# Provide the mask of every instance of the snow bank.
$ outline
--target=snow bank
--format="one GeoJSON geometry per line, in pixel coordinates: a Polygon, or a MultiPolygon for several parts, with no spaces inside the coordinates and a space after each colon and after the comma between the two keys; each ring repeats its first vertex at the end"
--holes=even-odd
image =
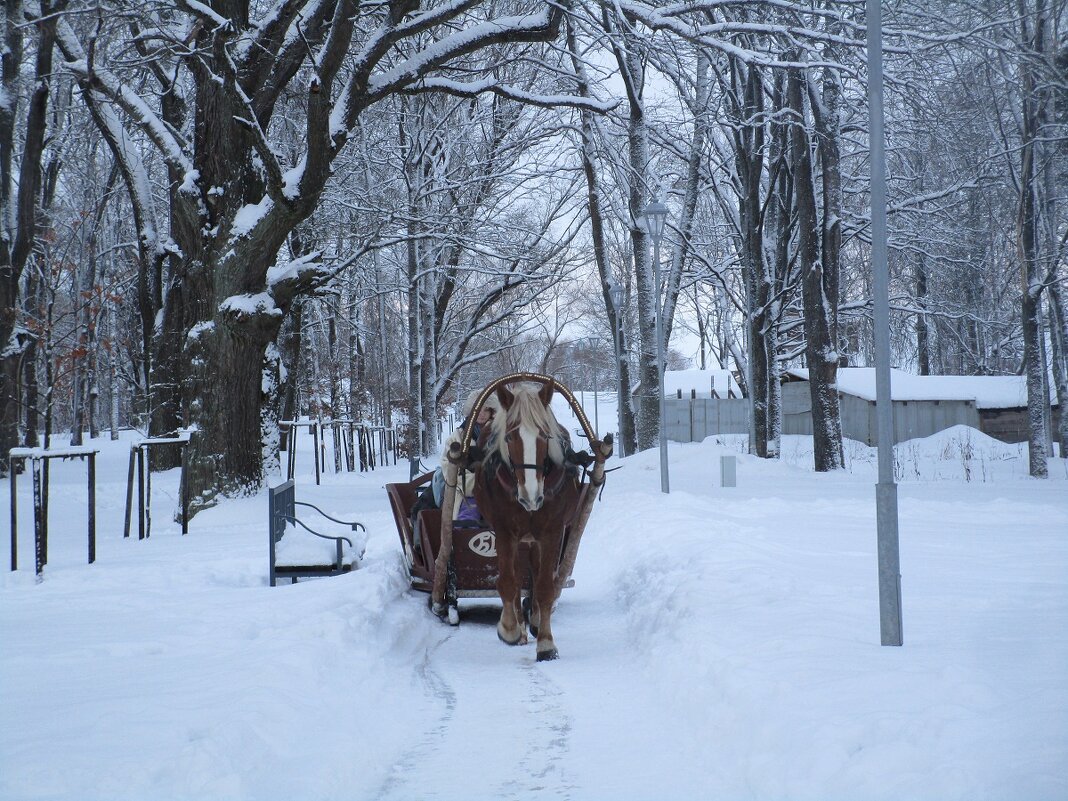
{"type": "MultiPolygon", "coordinates": [[[[229,500],[196,516],[184,538],[170,516],[179,495],[177,470],[153,476],[153,536],[145,542],[121,537],[128,449],[136,431],[116,443],[98,441],[98,563],[84,564],[85,470],[67,462],[54,464],[49,564],[39,585],[27,569],[12,573],[0,548],[0,681],[6,705],[0,736],[0,799],[330,799],[492,798],[1011,799],[1068,798],[1068,584],[1068,497],[1063,460],[1047,482],[998,471],[984,485],[930,475],[962,431],[915,443],[922,477],[899,486],[905,646],[879,646],[873,469],[858,461],[848,473],[814,474],[810,463],[762,460],[736,452],[734,441],[670,444],[672,494],[661,495],[656,449],[628,458],[611,474],[582,542],[573,587],[564,593],[552,622],[561,660],[537,664],[533,647],[504,647],[495,636],[499,601],[464,601],[460,628],[442,625],[409,590],[383,483],[405,478],[406,464],[313,479],[310,438],[298,437],[298,497],[341,519],[360,519],[370,531],[361,568],[343,576],[267,588],[267,495],[229,500]],[[719,456],[738,456],[738,487],[719,488],[719,456]]],[[[991,455],[1002,445],[974,438],[973,449],[991,455]]],[[[23,516],[20,550],[30,554],[30,527],[23,516]]],[[[0,508],[7,509],[9,484],[2,482],[0,508]]]]}

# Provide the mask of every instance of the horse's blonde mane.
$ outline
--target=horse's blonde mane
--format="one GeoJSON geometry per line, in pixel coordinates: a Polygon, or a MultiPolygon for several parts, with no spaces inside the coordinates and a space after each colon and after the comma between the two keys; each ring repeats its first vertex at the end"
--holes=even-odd
{"type": "Polygon", "coordinates": [[[549,432],[548,449],[548,456],[556,464],[563,464],[564,454],[561,439],[562,429],[551,409],[543,405],[538,394],[540,387],[530,384],[519,384],[509,388],[514,397],[514,402],[505,414],[500,408],[493,418],[491,426],[492,443],[491,448],[495,445],[502,459],[507,463],[510,459],[504,435],[508,428],[518,422],[549,432]]]}

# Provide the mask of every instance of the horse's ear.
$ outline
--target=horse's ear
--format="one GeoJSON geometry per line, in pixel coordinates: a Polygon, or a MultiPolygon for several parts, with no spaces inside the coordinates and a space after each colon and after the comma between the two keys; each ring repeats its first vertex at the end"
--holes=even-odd
{"type": "Polygon", "coordinates": [[[550,381],[542,386],[538,394],[543,406],[549,407],[554,391],[555,381],[550,381]]]}
{"type": "Polygon", "coordinates": [[[514,394],[507,389],[503,384],[497,388],[497,396],[503,410],[507,411],[512,405],[514,401],[514,394]]]}

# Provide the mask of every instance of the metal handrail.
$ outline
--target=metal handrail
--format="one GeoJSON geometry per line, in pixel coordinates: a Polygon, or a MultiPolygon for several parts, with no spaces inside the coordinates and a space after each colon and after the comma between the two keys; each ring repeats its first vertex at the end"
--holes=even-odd
{"type": "Polygon", "coordinates": [[[363,523],[346,521],[338,519],[324,512],[315,505],[305,502],[299,502],[294,500],[294,505],[306,506],[313,509],[323,516],[332,521],[343,525],[347,525],[351,527],[352,531],[356,531],[358,528],[367,531],[363,523]]]}

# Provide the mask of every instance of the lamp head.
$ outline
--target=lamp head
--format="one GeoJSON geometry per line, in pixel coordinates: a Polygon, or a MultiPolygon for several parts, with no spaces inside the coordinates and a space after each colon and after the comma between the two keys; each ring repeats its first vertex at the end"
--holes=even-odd
{"type": "Polygon", "coordinates": [[[662,237],[668,213],[668,207],[655,197],[652,201],[645,209],[643,213],[644,224],[646,230],[656,241],[662,237]]]}

